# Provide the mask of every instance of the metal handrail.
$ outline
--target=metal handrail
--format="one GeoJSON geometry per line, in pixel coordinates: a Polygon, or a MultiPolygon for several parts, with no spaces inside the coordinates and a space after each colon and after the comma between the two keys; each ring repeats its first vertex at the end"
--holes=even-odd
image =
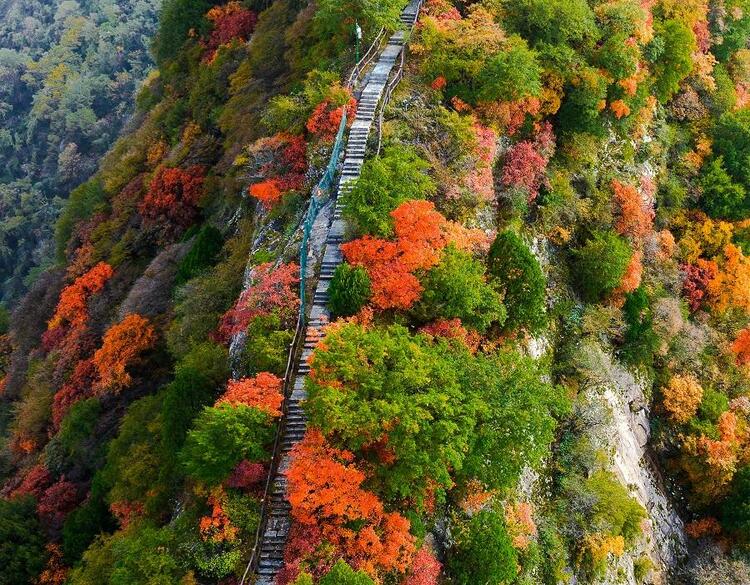
{"type": "MultiPolygon", "coordinates": [[[[382,132],[384,113],[385,108],[390,102],[392,93],[402,78],[404,73],[405,56],[406,48],[405,43],[401,50],[399,68],[391,80],[386,87],[384,94],[379,104],[378,125],[378,143],[376,152],[376,156],[379,156],[382,144],[382,132]]],[[[418,19],[424,0],[420,0],[417,6],[414,23],[415,24],[418,19]]]]}
{"type": "Polygon", "coordinates": [[[379,156],[381,150],[382,140],[382,132],[384,112],[386,106],[390,103],[391,95],[393,91],[403,76],[405,53],[406,47],[404,46],[401,51],[400,64],[398,70],[391,81],[387,85],[380,104],[378,120],[378,143],[376,152],[376,156],[379,156]]]}
{"type": "Polygon", "coordinates": [[[347,122],[347,108],[345,105],[329,162],[323,176],[313,189],[310,205],[303,221],[303,237],[300,247],[300,307],[294,336],[290,346],[283,381],[283,394],[282,411],[277,426],[272,452],[271,463],[266,480],[261,502],[260,519],[254,538],[254,543],[247,566],[240,582],[243,585],[249,573],[256,571],[260,558],[258,553],[268,522],[268,509],[271,491],[281,460],[280,447],[286,427],[289,399],[294,389],[295,374],[294,367],[297,361],[301,341],[304,339],[306,330],[306,288],[305,284],[306,274],[306,262],[309,234],[316,215],[321,206],[322,193],[332,186],[336,169],[341,152],[341,145],[347,122]]]}
{"type": "Polygon", "coordinates": [[[377,49],[378,49],[386,32],[385,27],[381,27],[378,33],[366,52],[356,64],[348,77],[345,87],[352,89],[354,88],[359,79],[360,74],[367,68],[374,57],[378,53],[377,49]]]}

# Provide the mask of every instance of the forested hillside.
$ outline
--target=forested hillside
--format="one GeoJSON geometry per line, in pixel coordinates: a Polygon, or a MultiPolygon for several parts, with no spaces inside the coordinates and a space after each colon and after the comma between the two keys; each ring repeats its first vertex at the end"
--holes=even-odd
{"type": "MultiPolygon", "coordinates": [[[[68,199],[54,226],[56,261],[40,273],[11,316],[0,341],[0,585],[255,584],[261,529],[273,515],[291,520],[290,531],[271,535],[284,554],[273,581],[278,585],[637,585],[742,585],[750,577],[750,0],[426,0],[412,32],[402,23],[403,1],[164,0],[151,52],[157,67],[131,104],[125,96],[146,64],[147,9],[115,0],[39,8],[36,24],[11,5],[1,26],[16,54],[44,63],[61,52],[41,86],[33,85],[35,66],[18,76],[14,90],[38,95],[2,109],[26,129],[13,152],[7,178],[68,199]],[[404,30],[405,54],[394,63],[387,105],[375,112],[368,143],[356,131],[376,69],[351,70],[374,40],[372,55],[396,54],[388,35],[404,30]],[[333,154],[337,178],[354,172],[337,158],[341,135],[365,157],[351,190],[317,189],[333,154]],[[67,174],[62,134],[73,127],[79,168],[89,169],[131,106],[136,118],[93,171],[67,174]],[[123,93],[98,90],[99,60],[128,53],[123,93]],[[69,45],[93,73],[55,90],[69,45]],[[92,27],[64,15],[91,5],[117,25],[92,27]],[[304,311],[320,299],[315,283],[326,282],[327,313],[304,311]],[[120,52],[93,50],[96,45],[127,36],[120,52]],[[283,510],[267,507],[276,485],[283,485],[283,510]],[[23,41],[25,31],[41,28],[51,41],[23,41]],[[136,18],[112,17],[127,5],[136,18]],[[303,413],[287,414],[295,395],[303,413]],[[341,219],[343,234],[328,231],[341,219]],[[274,466],[284,452],[289,466],[274,466]]],[[[50,220],[24,214],[43,231],[53,229],[50,220]]]]}
{"type": "Polygon", "coordinates": [[[95,172],[100,158],[110,148],[133,111],[136,91],[152,64],[149,45],[158,21],[159,1],[2,0],[0,4],[0,193],[0,302],[14,304],[38,271],[38,267],[47,268],[54,262],[53,226],[69,192],[95,172]]]}

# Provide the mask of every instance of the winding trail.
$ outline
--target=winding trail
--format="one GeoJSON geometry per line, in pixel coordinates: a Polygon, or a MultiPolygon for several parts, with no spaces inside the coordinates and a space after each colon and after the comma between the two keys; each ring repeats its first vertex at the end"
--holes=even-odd
{"type": "MultiPolygon", "coordinates": [[[[349,132],[337,193],[332,223],[329,228],[319,276],[301,351],[294,364],[293,383],[285,385],[292,390],[285,396],[285,413],[280,421],[280,439],[274,455],[276,473],[272,480],[261,524],[261,536],[256,548],[258,552],[249,569],[255,574],[255,585],[273,585],[277,574],[284,564],[284,551],[291,523],[290,506],[286,496],[287,484],[285,473],[289,465],[289,452],[304,436],[308,424],[302,404],[306,397],[305,379],[310,370],[308,361],[321,337],[322,328],[329,322],[330,314],[327,307],[329,285],[336,269],[343,261],[340,245],[343,241],[346,226],[342,216],[343,209],[340,195],[348,192],[359,177],[366,153],[367,143],[377,111],[392,72],[404,49],[406,38],[405,29],[394,33],[380,53],[376,62],[364,79],[364,86],[360,93],[355,117],[349,132]]],[[[407,30],[414,28],[423,0],[412,0],[402,12],[400,19],[407,30]]]]}

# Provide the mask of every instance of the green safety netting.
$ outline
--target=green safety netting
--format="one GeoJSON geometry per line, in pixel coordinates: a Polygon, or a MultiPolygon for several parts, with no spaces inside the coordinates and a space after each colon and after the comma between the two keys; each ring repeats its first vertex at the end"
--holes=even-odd
{"type": "Polygon", "coordinates": [[[303,232],[300,250],[300,313],[302,321],[305,321],[306,309],[306,282],[308,258],[308,242],[314,222],[323,203],[333,187],[339,158],[343,148],[345,131],[347,123],[347,112],[345,107],[333,147],[329,162],[321,179],[313,188],[309,206],[303,224],[303,232]]]}

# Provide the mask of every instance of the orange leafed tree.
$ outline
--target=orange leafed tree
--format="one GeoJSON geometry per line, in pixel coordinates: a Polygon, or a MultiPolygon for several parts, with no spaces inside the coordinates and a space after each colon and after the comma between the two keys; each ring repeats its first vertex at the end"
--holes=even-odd
{"type": "Polygon", "coordinates": [[[626,235],[637,240],[643,237],[652,231],[653,227],[654,211],[647,206],[639,192],[635,187],[613,180],[612,187],[614,194],[614,199],[619,215],[616,228],[621,235],[626,235]]]}
{"type": "Polygon", "coordinates": [[[718,261],[719,269],[718,274],[707,285],[707,291],[713,307],[718,311],[723,312],[731,308],[737,308],[750,314],[750,261],[735,244],[726,244],[723,251],[723,261],[718,261]]]}
{"type": "Polygon", "coordinates": [[[70,285],[64,288],[61,294],[55,313],[48,323],[48,328],[51,330],[66,324],[75,327],[85,324],[88,316],[87,302],[90,297],[102,290],[107,281],[113,276],[113,268],[105,262],[101,262],[78,278],[70,285]]]}
{"type": "Polygon", "coordinates": [[[703,389],[695,378],[689,375],[675,375],[670,380],[667,386],[664,387],[662,391],[664,398],[664,406],[672,419],[680,423],[686,423],[694,416],[703,397],[703,389]]]}
{"type": "Polygon", "coordinates": [[[337,548],[353,566],[363,570],[374,577],[389,571],[403,572],[410,566],[414,553],[414,539],[409,532],[409,521],[397,513],[385,513],[382,504],[375,495],[360,488],[366,477],[353,463],[353,455],[349,452],[335,449],[328,445],[320,431],[311,428],[302,441],[292,450],[290,467],[287,473],[289,489],[288,493],[293,518],[303,525],[320,528],[324,538],[337,548]]]}
{"type": "Polygon", "coordinates": [[[216,406],[225,403],[233,405],[241,404],[256,408],[274,417],[280,416],[283,397],[281,391],[283,380],[268,372],[262,372],[253,378],[245,378],[238,380],[229,380],[226,391],[217,401],[216,406]]]}
{"type": "Polygon", "coordinates": [[[750,364],[750,328],[745,328],[739,332],[731,347],[732,350],[736,357],[737,363],[741,365],[745,365],[750,364]]]}
{"type": "Polygon", "coordinates": [[[278,185],[278,181],[274,179],[270,179],[251,185],[248,190],[250,195],[251,196],[261,202],[262,205],[267,209],[271,209],[278,203],[282,196],[282,192],[278,185]]]}
{"type": "Polygon", "coordinates": [[[408,309],[421,295],[422,287],[414,273],[418,270],[427,270],[439,263],[443,249],[450,243],[454,243],[459,249],[469,249],[485,243],[486,237],[478,230],[470,230],[447,220],[436,210],[432,202],[421,200],[411,200],[403,203],[390,214],[394,221],[395,241],[389,241],[368,236],[343,244],[341,249],[347,261],[352,265],[365,267],[370,278],[372,289],[372,305],[381,310],[393,308],[408,309]]]}
{"type": "Polygon", "coordinates": [[[154,329],[147,319],[137,314],[130,314],[119,323],[111,327],[104,336],[102,347],[93,355],[93,362],[97,369],[99,380],[97,384],[97,391],[111,391],[118,392],[130,385],[132,378],[126,369],[135,363],[143,352],[153,347],[156,342],[156,335],[154,329]]]}

